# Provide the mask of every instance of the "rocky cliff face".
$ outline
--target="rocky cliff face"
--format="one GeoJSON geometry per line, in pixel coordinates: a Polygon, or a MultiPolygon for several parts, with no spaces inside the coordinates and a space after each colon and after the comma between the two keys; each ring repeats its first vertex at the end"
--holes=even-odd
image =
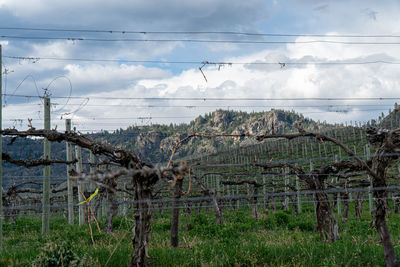
{"type": "MultiPolygon", "coordinates": [[[[217,110],[217,111],[198,117],[189,124],[173,125],[167,126],[155,125],[144,128],[132,127],[126,130],[120,130],[118,135],[109,138],[120,138],[110,142],[122,144],[123,148],[132,150],[144,159],[148,159],[154,162],[162,162],[168,160],[172,150],[179,140],[192,133],[215,134],[225,133],[230,134],[239,134],[248,133],[251,135],[258,135],[270,130],[273,124],[276,133],[284,132],[295,131],[294,127],[296,122],[301,120],[302,116],[293,112],[289,112],[280,110],[272,110],[268,112],[248,113],[235,111],[217,110]],[[120,139],[129,136],[129,141],[120,139]]],[[[182,144],[176,154],[176,157],[183,157],[191,155],[213,153],[221,149],[225,149],[232,145],[237,146],[245,145],[256,143],[255,138],[221,138],[212,139],[198,138],[193,138],[182,144]]],[[[305,119],[303,125],[306,129],[315,130],[319,130],[319,124],[309,119],[305,119]]]]}

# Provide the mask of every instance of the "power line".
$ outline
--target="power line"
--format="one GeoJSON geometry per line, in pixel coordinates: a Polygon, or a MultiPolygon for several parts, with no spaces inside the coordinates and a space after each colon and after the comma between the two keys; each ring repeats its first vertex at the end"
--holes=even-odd
{"type": "MultiPolygon", "coordinates": [[[[380,101],[389,100],[400,100],[400,96],[398,97],[299,97],[277,98],[246,98],[212,97],[110,97],[88,96],[87,97],[81,96],[51,96],[51,98],[62,99],[88,99],[111,100],[140,100],[173,101],[173,100],[180,101],[361,101],[382,100],[380,101]]],[[[2,96],[9,96],[25,98],[43,98],[42,96],[34,95],[7,94],[2,94],[2,96]]]]}
{"type": "Polygon", "coordinates": [[[139,60],[117,59],[101,59],[79,58],[69,58],[47,57],[21,56],[9,56],[3,55],[3,58],[34,61],[35,63],[40,60],[68,61],[96,62],[103,62],[126,63],[135,63],[158,64],[186,64],[199,65],[203,64],[208,65],[281,65],[279,66],[286,65],[360,65],[381,64],[400,65],[400,62],[394,61],[379,60],[371,61],[351,61],[347,62],[343,61],[339,62],[338,61],[328,62],[317,62],[312,61],[304,62],[282,62],[278,61],[274,62],[236,62],[200,61],[184,61],[174,60],[170,61],[164,60],[139,60]]]}
{"type": "Polygon", "coordinates": [[[34,31],[57,32],[71,32],[90,33],[129,34],[139,34],[143,35],[152,34],[174,34],[178,35],[182,34],[195,35],[211,34],[228,35],[239,35],[254,36],[277,37],[316,37],[339,38],[399,38],[400,35],[386,34],[365,35],[359,34],[306,34],[308,33],[300,34],[278,33],[247,32],[233,31],[160,31],[130,30],[116,30],[94,29],[79,29],[57,28],[44,28],[22,27],[0,27],[0,30],[34,31]]]}
{"type": "Polygon", "coordinates": [[[1,35],[0,38],[6,39],[25,40],[53,40],[80,41],[105,42],[168,42],[175,42],[198,43],[220,43],[243,44],[305,44],[322,43],[337,44],[360,45],[399,45],[400,42],[370,42],[348,41],[319,40],[297,41],[272,41],[250,40],[226,40],[204,39],[141,39],[127,38],[117,39],[95,38],[73,37],[61,37],[39,36],[23,36],[5,35],[1,35]]]}
{"type": "Polygon", "coordinates": [[[101,59],[79,58],[65,58],[47,57],[43,57],[21,56],[4,56],[3,54],[3,58],[15,59],[22,60],[32,60],[36,61],[41,60],[45,60],[66,61],[76,61],[97,62],[107,62],[128,63],[144,63],[165,64],[200,64],[203,62],[201,61],[175,61],[153,60],[135,60],[113,59],[101,59]]]}
{"type": "MultiPolygon", "coordinates": [[[[322,108],[345,107],[388,107],[389,104],[341,104],[317,105],[139,105],[133,104],[129,105],[129,104],[125,105],[113,104],[87,104],[86,107],[93,107],[116,106],[128,107],[141,108],[169,108],[173,107],[180,108],[200,108],[198,107],[207,108],[216,108],[214,107],[221,108],[322,108]]],[[[80,104],[68,104],[65,106],[80,106],[80,104]]],[[[42,105],[40,104],[30,104],[33,105],[42,105]]]]}

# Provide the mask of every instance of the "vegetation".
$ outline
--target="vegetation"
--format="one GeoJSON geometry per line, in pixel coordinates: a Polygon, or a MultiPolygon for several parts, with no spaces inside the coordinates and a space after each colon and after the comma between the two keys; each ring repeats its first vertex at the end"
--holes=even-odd
{"type": "MultiPolygon", "coordinates": [[[[340,253],[347,255],[342,249],[351,246],[355,248],[360,247],[360,255],[365,252],[362,248],[367,244],[378,245],[371,232],[371,240],[368,234],[359,241],[344,242],[352,239],[345,233],[339,241],[331,245],[319,242],[315,244],[316,240],[313,222],[305,220],[315,217],[311,214],[298,216],[295,220],[286,213],[279,212],[272,216],[264,216],[258,221],[249,218],[245,210],[238,215],[226,212],[223,225],[218,226],[214,224],[212,216],[201,214],[183,220],[184,223],[180,225],[181,241],[181,250],[172,249],[168,244],[168,235],[170,227],[170,218],[166,217],[159,218],[153,224],[153,229],[159,229],[152,232],[150,243],[154,242],[155,246],[149,245],[152,262],[164,265],[218,265],[305,265],[309,264],[320,265],[345,265],[340,253]],[[170,255],[175,255],[169,261],[170,255]],[[157,225],[160,219],[162,224],[157,225]],[[301,260],[306,257],[307,261],[301,260]],[[245,254],[250,256],[244,258],[245,254]],[[183,263],[178,261],[184,259],[183,263]],[[311,250],[311,255],[307,256],[311,250]],[[296,250],[297,254],[292,253],[296,250]]],[[[87,261],[91,265],[107,265],[118,249],[126,248],[129,256],[130,238],[125,235],[130,233],[130,224],[124,219],[120,219],[121,223],[125,220],[127,227],[122,226],[115,231],[109,240],[115,242],[114,246],[109,244],[106,249],[103,245],[75,243],[86,239],[83,237],[70,239],[60,238],[63,234],[57,232],[57,238],[52,240],[53,233],[45,239],[40,240],[41,243],[47,243],[46,247],[34,246],[37,250],[36,257],[29,260],[38,266],[67,265],[79,264],[84,267],[87,261]],[[92,253],[99,248],[105,250],[110,256],[102,258],[92,253]]],[[[276,142],[277,151],[283,152],[285,158],[295,152],[300,153],[297,145],[297,151],[287,145],[286,149],[280,142],[276,142]]],[[[21,259],[14,256],[10,250],[3,260],[5,265],[16,265],[21,259]]],[[[359,261],[352,262],[358,254],[350,253],[352,257],[343,257],[353,265],[366,265],[374,261],[364,262],[364,257],[359,261]]],[[[353,128],[354,150],[358,147],[362,149],[353,128]]],[[[369,223],[362,220],[356,222],[357,227],[365,228],[369,223]]],[[[337,155],[334,149],[326,151],[324,146],[324,154],[337,155]]],[[[302,153],[304,158],[310,158],[307,153],[306,142],[302,153]]],[[[352,225],[351,220],[346,224],[340,226],[346,233],[347,225],[352,225]]],[[[93,239],[100,242],[105,238],[110,238],[101,236],[93,239]]],[[[255,155],[250,149],[246,148],[250,157],[255,155]]],[[[309,142],[311,157],[314,149],[309,142]]],[[[70,234],[74,234],[76,228],[70,228],[70,234]]],[[[318,145],[320,161],[322,148],[318,145]]],[[[357,236],[348,231],[353,239],[357,236]]],[[[395,247],[399,240],[393,239],[395,247]]],[[[62,225],[66,223],[60,220],[58,224],[62,225]]],[[[228,115],[227,122],[233,121],[228,115]]],[[[116,265],[126,265],[120,262],[116,265]]],[[[348,142],[349,135],[345,134],[348,142]]],[[[263,154],[262,149],[257,152],[263,154]]]]}
{"type": "MultiPolygon", "coordinates": [[[[351,215],[348,221],[339,225],[341,239],[332,244],[321,242],[316,229],[313,206],[304,207],[304,212],[295,218],[289,211],[278,211],[274,214],[264,215],[257,221],[253,219],[249,209],[241,209],[236,212],[226,209],[224,215],[224,223],[218,227],[215,223],[215,217],[204,210],[200,213],[181,217],[179,241],[181,247],[173,248],[169,244],[171,214],[157,215],[152,224],[152,230],[149,247],[149,256],[155,266],[319,266],[383,266],[383,253],[379,238],[375,230],[370,228],[371,216],[365,212],[360,220],[351,215]]],[[[88,226],[69,226],[64,218],[54,218],[51,223],[51,235],[42,239],[40,232],[41,223],[39,218],[25,217],[18,218],[15,224],[5,224],[4,249],[0,266],[27,266],[33,263],[44,262],[43,259],[59,260],[63,257],[71,259],[71,264],[66,266],[126,266],[131,258],[131,228],[133,223],[132,215],[125,217],[117,217],[113,222],[115,231],[110,235],[94,232],[94,246],[92,243],[88,226]],[[80,265],[73,265],[73,260],[84,262],[80,265]]],[[[400,217],[393,213],[388,220],[396,252],[400,254],[400,217]]],[[[32,266],[60,266],[62,265],[41,264],[32,266]]],[[[105,219],[99,220],[104,229],[105,219]]]]}

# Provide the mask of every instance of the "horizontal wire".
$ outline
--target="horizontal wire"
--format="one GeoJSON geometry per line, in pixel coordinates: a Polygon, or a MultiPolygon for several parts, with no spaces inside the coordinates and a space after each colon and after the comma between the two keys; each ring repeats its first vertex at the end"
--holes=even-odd
{"type": "Polygon", "coordinates": [[[44,28],[22,27],[0,27],[0,30],[7,30],[30,31],[36,31],[59,32],[73,32],[96,33],[107,33],[114,34],[112,33],[125,34],[139,34],[143,35],[150,34],[197,34],[201,35],[204,34],[236,35],[262,36],[277,37],[327,37],[331,38],[335,37],[346,38],[399,38],[400,35],[386,34],[370,34],[366,35],[358,34],[305,34],[277,33],[250,32],[232,31],[149,31],[141,30],[143,31],[123,30],[115,30],[93,29],[52,28],[44,28]]]}
{"type": "Polygon", "coordinates": [[[400,65],[400,62],[396,61],[377,60],[373,61],[342,61],[320,62],[316,61],[302,62],[292,62],[288,61],[280,62],[282,61],[270,62],[235,62],[213,61],[206,61],[202,60],[194,61],[184,61],[174,60],[170,61],[166,60],[138,60],[116,59],[101,59],[79,58],[66,58],[30,56],[11,56],[3,55],[3,58],[15,59],[20,60],[31,60],[35,61],[42,60],[67,61],[97,62],[105,62],[128,63],[138,63],[161,64],[186,64],[199,65],[203,64],[210,65],[277,65],[282,66],[282,64],[289,65],[360,65],[381,64],[396,65],[400,65]]]}
{"type": "Polygon", "coordinates": [[[400,41],[392,42],[386,41],[382,42],[374,41],[376,42],[345,41],[323,40],[285,41],[273,41],[251,40],[226,40],[204,39],[182,39],[176,38],[172,39],[149,39],[127,38],[114,39],[108,38],[97,38],[75,37],[61,37],[39,36],[27,36],[5,35],[0,35],[0,38],[4,39],[25,40],[60,40],[73,41],[106,42],[139,42],[143,43],[156,42],[166,43],[173,42],[200,43],[219,43],[242,44],[273,44],[271,45],[280,44],[310,44],[321,43],[334,44],[357,45],[399,45],[400,41]]]}
{"type": "MultiPolygon", "coordinates": [[[[400,188],[399,186],[391,186],[387,187],[376,187],[370,188],[366,187],[338,189],[316,190],[305,190],[290,192],[269,193],[261,194],[232,195],[224,196],[205,196],[199,197],[173,198],[133,200],[115,201],[104,201],[101,203],[107,206],[118,205],[118,206],[123,205],[136,204],[143,203],[151,205],[177,202],[180,203],[196,202],[218,200],[246,200],[258,198],[264,198],[287,197],[291,196],[295,197],[300,196],[313,196],[316,194],[325,194],[348,193],[352,193],[361,192],[368,193],[376,191],[386,191],[384,192],[398,191],[400,188]]],[[[36,208],[42,208],[42,204],[35,205],[24,205],[9,207],[3,207],[4,211],[13,210],[26,210],[36,208]]],[[[68,208],[68,203],[61,202],[64,204],[54,204],[49,207],[53,208],[68,208]]],[[[329,201],[323,201],[313,200],[312,203],[325,202],[329,201]]],[[[78,207],[78,205],[74,203],[73,207],[78,207]]],[[[381,199],[387,199],[385,198],[378,198],[381,199]]],[[[149,209],[153,209],[150,206],[149,209]]],[[[372,198],[376,200],[377,198],[372,198]]]]}
{"type": "MultiPolygon", "coordinates": [[[[400,96],[398,97],[297,97],[275,98],[265,98],[261,97],[255,98],[247,98],[215,97],[110,97],[88,96],[51,96],[51,98],[58,99],[86,99],[115,100],[158,100],[162,101],[173,100],[184,101],[182,100],[201,101],[265,101],[285,101],[289,100],[296,101],[341,101],[345,100],[350,101],[365,101],[378,100],[382,101],[389,100],[399,100],[400,96]]],[[[9,96],[25,98],[38,98],[42,99],[42,96],[34,95],[7,94],[6,94],[1,95],[9,97],[9,96]]]]}

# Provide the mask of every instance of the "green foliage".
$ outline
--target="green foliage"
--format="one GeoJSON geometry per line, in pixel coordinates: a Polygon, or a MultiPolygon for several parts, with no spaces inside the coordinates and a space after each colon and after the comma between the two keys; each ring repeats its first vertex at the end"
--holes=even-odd
{"type": "Polygon", "coordinates": [[[276,221],[277,225],[281,226],[285,226],[288,225],[290,218],[288,214],[284,212],[280,211],[277,211],[274,215],[274,217],[276,221]]]}
{"type": "Polygon", "coordinates": [[[9,257],[0,258],[0,267],[5,267],[18,266],[18,261],[14,261],[14,259],[12,257],[8,256],[9,257]]]}
{"type": "Polygon", "coordinates": [[[235,223],[245,223],[250,221],[250,217],[248,213],[247,211],[247,213],[243,210],[239,210],[236,212],[231,214],[234,215],[230,217],[230,221],[234,222],[235,223]]]}
{"type": "Polygon", "coordinates": [[[115,217],[112,221],[112,225],[113,229],[126,228],[130,228],[130,223],[128,223],[124,217],[120,216],[121,217],[115,217]]]}
{"type": "Polygon", "coordinates": [[[169,231],[171,228],[171,224],[170,220],[168,221],[160,221],[160,222],[158,221],[152,224],[152,231],[162,232],[167,231],[169,231]]]}
{"type": "Polygon", "coordinates": [[[302,221],[298,220],[293,220],[295,221],[291,221],[288,225],[288,229],[290,230],[294,230],[297,229],[301,231],[315,231],[316,228],[313,222],[302,221]]]}
{"type": "Polygon", "coordinates": [[[32,263],[32,266],[37,267],[50,267],[67,266],[74,267],[72,266],[81,267],[86,267],[100,266],[93,258],[85,254],[81,259],[73,250],[71,245],[64,242],[59,243],[51,242],[45,244],[40,253],[32,263]]]}
{"type": "MultiPolygon", "coordinates": [[[[249,209],[244,208],[235,212],[228,208],[224,210],[223,225],[215,225],[215,216],[206,212],[180,217],[179,248],[171,248],[170,243],[170,226],[171,214],[166,212],[152,221],[152,231],[149,241],[149,257],[154,266],[383,266],[383,252],[376,229],[369,229],[371,218],[367,211],[361,219],[354,218],[354,209],[350,209],[349,220],[343,224],[339,222],[340,239],[332,244],[320,241],[319,233],[315,229],[316,222],[314,212],[303,212],[294,218],[289,212],[281,211],[268,215],[260,214],[258,221],[254,220],[249,209]]],[[[68,226],[64,218],[54,218],[51,222],[52,228],[49,236],[43,239],[40,232],[40,219],[22,218],[17,221],[19,228],[13,228],[6,222],[7,229],[4,233],[4,244],[0,266],[105,266],[107,261],[107,266],[125,266],[129,263],[132,251],[132,221],[118,216],[116,221],[119,226],[112,234],[95,235],[95,246],[92,243],[87,226],[68,226]],[[47,244],[41,249],[42,243],[47,244]]],[[[400,243],[400,218],[396,214],[388,215],[388,225],[392,234],[393,244],[400,243]]],[[[400,255],[400,247],[395,246],[396,253],[400,255]]]]}
{"type": "Polygon", "coordinates": [[[258,221],[259,225],[261,225],[262,228],[266,230],[272,230],[276,228],[277,226],[275,218],[271,216],[268,216],[263,218],[258,221]]]}
{"type": "Polygon", "coordinates": [[[193,216],[193,223],[196,225],[209,225],[210,223],[210,216],[207,216],[207,215],[203,213],[200,213],[193,216]]]}

